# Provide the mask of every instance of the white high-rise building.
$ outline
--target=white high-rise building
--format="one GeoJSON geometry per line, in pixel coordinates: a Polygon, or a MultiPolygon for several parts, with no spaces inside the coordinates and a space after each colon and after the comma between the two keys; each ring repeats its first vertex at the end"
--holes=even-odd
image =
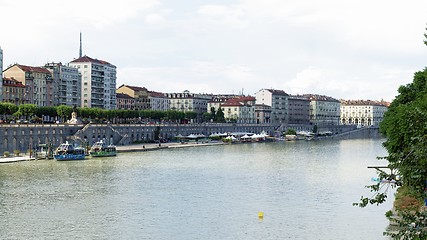
{"type": "Polygon", "coordinates": [[[105,61],[91,58],[86,55],[70,62],[68,66],[78,68],[82,78],[81,95],[81,107],[112,109],[116,109],[116,66],[113,65],[105,61]]]}

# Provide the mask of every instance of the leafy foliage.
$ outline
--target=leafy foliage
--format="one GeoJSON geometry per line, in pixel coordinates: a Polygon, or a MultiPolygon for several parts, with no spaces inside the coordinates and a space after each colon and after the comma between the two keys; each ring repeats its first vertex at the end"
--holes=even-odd
{"type": "MultiPolygon", "coordinates": [[[[397,211],[397,216],[388,216],[399,225],[397,229],[383,233],[395,239],[427,239],[427,211],[420,206],[423,204],[423,199],[427,198],[426,193],[427,165],[427,68],[422,71],[416,72],[412,83],[399,87],[398,94],[391,104],[380,125],[380,130],[387,138],[383,145],[387,150],[389,156],[383,157],[389,162],[388,166],[394,174],[387,173],[383,171],[379,171],[379,180],[387,179],[396,180],[396,172],[400,175],[398,192],[394,204],[397,211]]],[[[356,206],[364,207],[370,204],[382,204],[387,198],[387,191],[383,191],[379,182],[378,184],[367,186],[375,194],[371,197],[361,197],[360,203],[355,203],[356,206]]]]}

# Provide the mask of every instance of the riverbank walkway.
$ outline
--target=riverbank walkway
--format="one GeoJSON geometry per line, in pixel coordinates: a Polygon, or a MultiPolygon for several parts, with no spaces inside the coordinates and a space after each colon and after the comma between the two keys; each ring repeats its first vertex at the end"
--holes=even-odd
{"type": "MultiPolygon", "coordinates": [[[[184,143],[178,142],[170,142],[166,143],[152,143],[136,144],[120,146],[116,146],[117,151],[118,153],[127,152],[135,152],[150,151],[166,149],[170,148],[174,148],[195,147],[221,145],[225,143],[219,142],[182,142],[184,143]]],[[[36,160],[34,157],[29,158],[31,157],[23,155],[25,156],[9,157],[0,157],[0,163],[9,163],[25,161],[36,160]]]]}
{"type": "Polygon", "coordinates": [[[152,143],[136,144],[120,146],[116,146],[117,151],[118,153],[123,152],[131,152],[146,151],[150,151],[163,149],[172,148],[194,147],[203,146],[210,146],[221,145],[225,143],[219,142],[182,142],[184,143],[178,142],[169,142],[167,143],[152,143]]]}
{"type": "Polygon", "coordinates": [[[10,163],[24,161],[35,160],[35,158],[31,158],[28,156],[19,156],[15,157],[8,157],[0,158],[0,163],[10,163]]]}

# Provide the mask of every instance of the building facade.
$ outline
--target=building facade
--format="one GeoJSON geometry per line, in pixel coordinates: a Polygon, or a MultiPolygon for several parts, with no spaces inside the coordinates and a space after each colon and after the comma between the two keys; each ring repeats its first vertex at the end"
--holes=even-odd
{"type": "Polygon", "coordinates": [[[256,93],[256,104],[271,106],[271,110],[270,123],[279,125],[288,123],[288,99],[289,95],[282,90],[268,89],[262,89],[256,93]]]}
{"type": "Polygon", "coordinates": [[[148,91],[148,97],[151,111],[152,110],[165,111],[169,110],[169,99],[166,97],[164,93],[156,92],[152,91],[148,91]]]}
{"type": "Polygon", "coordinates": [[[132,110],[134,110],[135,104],[135,99],[128,95],[123,93],[116,93],[116,99],[117,109],[132,110]]]}
{"type": "Polygon", "coordinates": [[[28,103],[37,105],[38,106],[54,106],[54,94],[53,77],[51,72],[45,68],[39,67],[26,66],[24,65],[16,64],[6,69],[3,73],[6,78],[13,78],[19,81],[26,86],[26,90],[24,94],[24,98],[28,99],[28,103]]]}
{"type": "Polygon", "coordinates": [[[212,99],[212,95],[190,93],[189,91],[185,91],[181,93],[166,93],[166,95],[169,100],[169,109],[184,112],[193,112],[197,113],[197,121],[201,121],[203,117],[203,113],[207,112],[207,108],[208,102],[212,99]]]}
{"type": "Polygon", "coordinates": [[[192,111],[197,113],[200,114],[207,112],[207,108],[208,102],[212,99],[212,95],[200,94],[190,93],[189,91],[185,91],[181,93],[166,93],[167,98],[168,96],[170,106],[169,109],[174,110],[185,112],[190,112],[192,111]]]}
{"type": "MultiPolygon", "coordinates": [[[[0,47],[0,77],[4,76],[3,75],[3,51],[0,47]]],[[[3,89],[2,85],[0,85],[0,98],[0,102],[3,101],[3,89]]],[[[0,81],[2,82],[4,81],[0,81]]],[[[1,84],[3,83],[0,83],[1,84]]]]}
{"type": "Polygon", "coordinates": [[[246,97],[243,96],[238,98],[232,98],[221,104],[220,106],[223,111],[225,120],[229,122],[244,123],[256,123],[255,104],[255,98],[250,96],[246,97]]]}
{"type": "Polygon", "coordinates": [[[49,63],[44,66],[51,72],[53,78],[54,104],[55,106],[59,105],[63,105],[81,107],[81,76],[77,68],[66,66],[60,63],[49,63]]]}
{"type": "Polygon", "coordinates": [[[150,103],[149,94],[148,90],[144,87],[132,86],[126,85],[122,85],[116,90],[116,94],[119,93],[126,94],[133,98],[135,102],[134,109],[135,110],[147,110],[151,109],[150,103]]]}
{"type": "Polygon", "coordinates": [[[291,124],[309,124],[310,122],[310,101],[305,97],[297,95],[290,95],[288,98],[288,107],[289,119],[288,123],[291,124]]]}
{"type": "Polygon", "coordinates": [[[117,73],[116,66],[113,65],[107,62],[103,61],[104,65],[104,107],[107,109],[116,109],[116,87],[117,73]]]}
{"type": "Polygon", "coordinates": [[[383,119],[384,115],[388,108],[388,104],[384,102],[373,101],[369,100],[341,100],[341,124],[346,125],[369,126],[378,126],[383,119]]]}
{"type": "Polygon", "coordinates": [[[82,84],[81,89],[81,107],[99,108],[108,109],[115,109],[116,105],[116,67],[113,65],[105,61],[91,58],[87,56],[83,56],[70,62],[67,66],[77,68],[81,76],[81,80],[82,84]],[[111,92],[113,88],[115,90],[111,92]]]}
{"type": "Polygon", "coordinates": [[[327,96],[311,94],[302,95],[310,101],[310,122],[315,125],[340,125],[340,101],[331,97],[327,96]]]}
{"type": "Polygon", "coordinates": [[[13,78],[3,78],[2,80],[3,92],[3,102],[7,102],[12,103],[16,105],[28,103],[28,99],[26,98],[29,97],[25,95],[26,87],[19,81],[13,78]]]}
{"type": "Polygon", "coordinates": [[[263,104],[256,104],[255,107],[255,113],[256,123],[259,124],[269,124],[271,119],[271,106],[270,106],[263,104]]]}

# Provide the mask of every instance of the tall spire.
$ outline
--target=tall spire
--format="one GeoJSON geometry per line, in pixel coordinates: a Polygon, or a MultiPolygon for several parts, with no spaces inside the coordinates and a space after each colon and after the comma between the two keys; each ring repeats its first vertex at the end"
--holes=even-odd
{"type": "Polygon", "coordinates": [[[82,34],[80,31],[80,45],[79,54],[79,58],[83,57],[82,56],[82,34]]]}

